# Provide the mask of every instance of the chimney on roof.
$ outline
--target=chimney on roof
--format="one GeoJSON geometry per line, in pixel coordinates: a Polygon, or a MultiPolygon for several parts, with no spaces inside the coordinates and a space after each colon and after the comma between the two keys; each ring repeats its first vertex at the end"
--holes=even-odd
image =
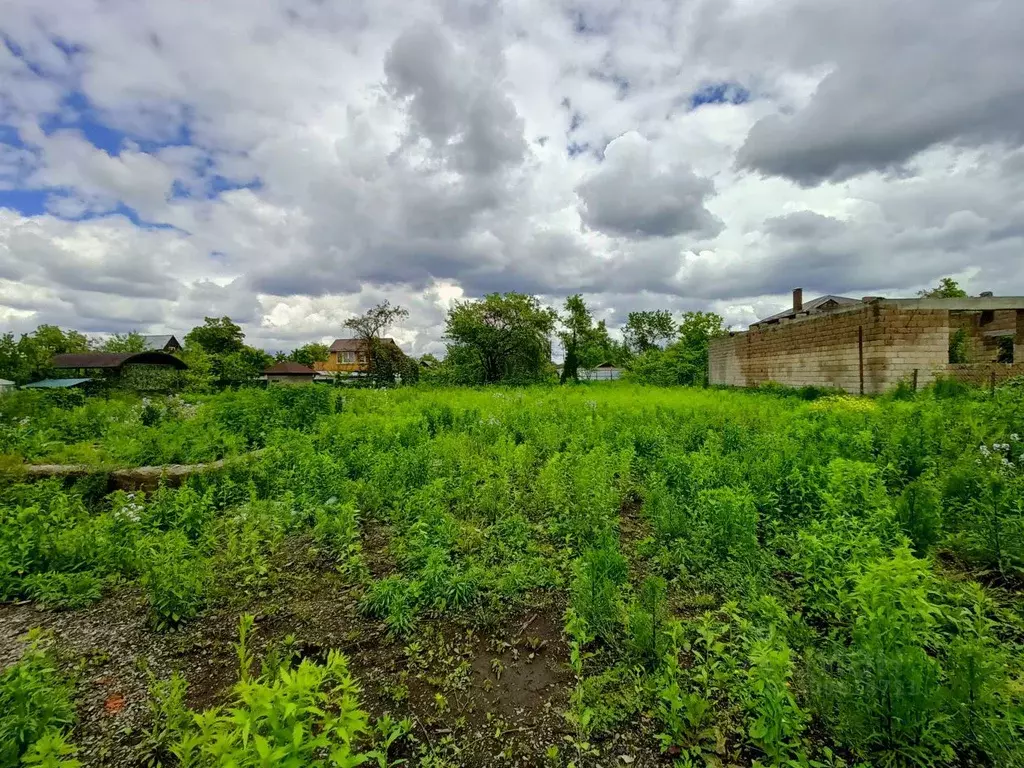
{"type": "Polygon", "coordinates": [[[984,291],[979,294],[980,297],[993,297],[993,294],[994,295],[992,291],[984,291]]]}
{"type": "Polygon", "coordinates": [[[793,291],[793,313],[800,313],[803,309],[802,288],[795,288],[793,291]]]}

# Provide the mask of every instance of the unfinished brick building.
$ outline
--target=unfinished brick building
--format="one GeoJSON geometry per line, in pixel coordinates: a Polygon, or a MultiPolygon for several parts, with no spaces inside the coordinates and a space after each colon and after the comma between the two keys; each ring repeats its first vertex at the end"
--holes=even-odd
{"type": "Polygon", "coordinates": [[[868,296],[860,300],[828,295],[804,304],[801,289],[793,291],[793,308],[751,325],[749,330],[711,341],[709,352],[709,380],[712,385],[753,386],[770,381],[790,386],[838,387],[852,393],[879,394],[903,380],[923,386],[941,375],[954,375],[961,380],[982,384],[1024,374],[1024,297],[1004,297],[889,299],[868,296]]]}

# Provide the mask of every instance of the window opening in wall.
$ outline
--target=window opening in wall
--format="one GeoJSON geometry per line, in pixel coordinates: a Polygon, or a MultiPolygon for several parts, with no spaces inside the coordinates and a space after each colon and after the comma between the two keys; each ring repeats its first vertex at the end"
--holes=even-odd
{"type": "Polygon", "coordinates": [[[340,353],[342,354],[342,363],[356,363],[356,353],[349,351],[340,353]]]}
{"type": "Polygon", "coordinates": [[[967,332],[965,328],[960,328],[950,334],[949,340],[948,359],[948,364],[963,364],[968,362],[967,357],[967,332]]]}
{"type": "Polygon", "coordinates": [[[1002,363],[1010,364],[1014,363],[1014,336],[1002,336],[997,339],[998,345],[998,351],[997,362],[1002,363]]]}
{"type": "Polygon", "coordinates": [[[995,314],[994,310],[984,310],[981,312],[980,323],[981,325],[985,325],[993,322],[995,318],[995,314]]]}

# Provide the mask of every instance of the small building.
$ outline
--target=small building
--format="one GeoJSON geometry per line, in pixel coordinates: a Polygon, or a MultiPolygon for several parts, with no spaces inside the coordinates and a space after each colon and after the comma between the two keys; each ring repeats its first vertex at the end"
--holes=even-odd
{"type": "MultiPolygon", "coordinates": [[[[369,350],[365,339],[348,338],[350,339],[336,339],[329,348],[328,360],[314,364],[317,371],[332,373],[365,373],[369,368],[369,350]]],[[[379,340],[380,344],[390,348],[399,355],[405,355],[397,344],[390,336],[379,340]]]]}
{"type": "Polygon", "coordinates": [[[143,335],[142,338],[145,343],[145,351],[156,351],[165,352],[171,354],[182,350],[182,346],[174,335],[168,335],[143,335]]]}
{"type": "Polygon", "coordinates": [[[605,362],[591,369],[580,369],[578,372],[579,379],[589,381],[612,380],[618,380],[621,376],[621,369],[609,362],[605,362]]]}
{"type": "Polygon", "coordinates": [[[317,374],[313,369],[293,361],[283,361],[264,369],[264,377],[269,385],[294,385],[312,383],[317,374]]]}
{"type": "Polygon", "coordinates": [[[118,353],[100,352],[87,352],[85,353],[71,353],[55,355],[50,366],[56,370],[103,371],[122,373],[128,368],[138,366],[158,367],[185,371],[188,367],[186,363],[180,359],[164,352],[118,353]]]}
{"type": "Polygon", "coordinates": [[[16,383],[12,381],[4,379],[0,379],[0,394],[10,391],[14,390],[16,387],[16,383]]]}
{"type": "Polygon", "coordinates": [[[1024,297],[997,297],[990,294],[968,298],[940,298],[888,299],[870,296],[859,299],[828,295],[803,304],[801,289],[795,289],[791,308],[752,324],[748,330],[713,339],[708,346],[709,380],[712,385],[755,386],[771,381],[790,386],[835,387],[852,393],[879,394],[904,381],[923,386],[940,376],[953,376],[960,380],[981,384],[1024,375],[1024,297]]]}

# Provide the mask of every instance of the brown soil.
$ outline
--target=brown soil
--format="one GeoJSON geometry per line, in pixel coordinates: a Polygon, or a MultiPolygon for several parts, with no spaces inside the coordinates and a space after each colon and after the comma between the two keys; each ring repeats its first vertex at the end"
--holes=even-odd
{"type": "MultiPolygon", "coordinates": [[[[291,633],[302,656],[321,657],[331,648],[343,651],[363,688],[363,705],[374,717],[386,713],[413,719],[415,744],[409,739],[397,751],[408,757],[432,751],[457,766],[542,765],[547,747],[558,744],[564,752],[566,727],[563,715],[573,683],[561,630],[564,607],[541,594],[530,609],[509,612],[496,621],[422,619],[411,639],[390,639],[381,623],[358,613],[358,590],[317,557],[308,555],[305,542],[293,543],[291,550],[280,554],[273,582],[259,599],[250,599],[243,589],[226,593],[201,616],[174,632],[157,633],[150,628],[144,596],[135,588],[122,587],[87,609],[66,612],[46,611],[27,604],[0,605],[0,669],[14,662],[22,653],[24,633],[36,626],[51,632],[59,660],[77,683],[78,721],[73,736],[85,766],[140,766],[139,743],[149,722],[147,669],[160,680],[179,670],[189,682],[188,704],[196,710],[223,703],[238,673],[234,650],[240,612],[256,614],[256,628],[250,647],[258,658],[291,633]]],[[[381,548],[367,546],[386,539],[386,530],[366,530],[367,562],[376,575],[392,569],[381,548]]]]}

